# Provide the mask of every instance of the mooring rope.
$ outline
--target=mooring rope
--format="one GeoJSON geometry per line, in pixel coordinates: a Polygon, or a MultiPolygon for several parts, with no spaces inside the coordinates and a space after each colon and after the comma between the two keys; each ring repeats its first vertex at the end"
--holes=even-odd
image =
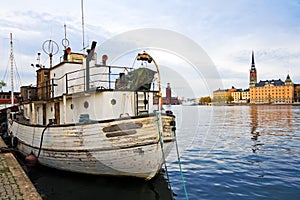
{"type": "Polygon", "coordinates": [[[14,149],[12,148],[5,147],[1,147],[0,149],[0,153],[10,153],[14,152],[14,149]]]}
{"type": "Polygon", "coordinates": [[[38,153],[37,158],[39,158],[42,147],[44,134],[45,130],[53,124],[53,122],[51,122],[46,125],[46,126],[43,130],[41,136],[40,145],[38,153]]]}
{"type": "Polygon", "coordinates": [[[167,167],[166,159],[163,146],[163,141],[162,134],[160,128],[161,124],[160,123],[161,121],[158,116],[158,112],[156,112],[156,120],[158,128],[158,132],[159,138],[162,154],[163,162],[165,169],[165,174],[166,172],[168,186],[171,192],[171,196],[173,200],[174,199],[173,194],[172,188],[170,182],[170,180],[167,167]]]}
{"type": "MultiPolygon", "coordinates": [[[[167,167],[165,153],[164,155],[163,141],[162,134],[160,128],[161,124],[161,121],[159,121],[158,113],[156,113],[156,119],[158,127],[159,139],[162,152],[162,155],[164,163],[166,174],[168,180],[168,184],[169,188],[171,191],[172,195],[172,199],[174,199],[173,194],[173,192],[171,186],[168,172],[167,167]]],[[[174,130],[175,144],[176,149],[177,157],[180,173],[181,178],[183,186],[185,197],[186,200],[189,200],[188,193],[186,187],[185,181],[182,169],[182,164],[180,158],[179,150],[177,140],[176,130],[174,130]]]]}
{"type": "Polygon", "coordinates": [[[190,199],[188,197],[188,195],[187,191],[184,177],[182,169],[182,164],[180,158],[178,147],[177,138],[176,132],[174,129],[175,143],[176,148],[178,163],[180,171],[180,173],[181,177],[184,190],[186,200],[190,199]]]}

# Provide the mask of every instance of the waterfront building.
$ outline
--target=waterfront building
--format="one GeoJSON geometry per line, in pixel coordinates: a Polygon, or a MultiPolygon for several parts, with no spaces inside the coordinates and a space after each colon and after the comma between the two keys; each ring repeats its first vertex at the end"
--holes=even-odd
{"type": "Polygon", "coordinates": [[[254,54],[252,51],[252,60],[250,72],[250,84],[249,82],[250,90],[250,103],[253,104],[268,104],[273,103],[277,104],[284,103],[293,103],[294,101],[294,84],[291,79],[289,75],[288,74],[284,82],[280,79],[276,80],[273,80],[275,79],[262,81],[260,80],[257,84],[257,72],[255,66],[254,58],[254,54]]]}
{"type": "Polygon", "coordinates": [[[250,100],[250,90],[248,89],[246,89],[241,92],[242,100],[243,100],[247,101],[248,104],[250,100]]]}
{"type": "MultiPolygon", "coordinates": [[[[7,92],[5,92],[1,91],[0,94],[0,109],[8,107],[12,106],[11,105],[11,91],[7,92]]],[[[20,93],[18,92],[14,92],[14,103],[17,104],[18,102],[20,93]]]]}
{"type": "MultiPolygon", "coordinates": [[[[167,86],[165,91],[166,93],[165,97],[162,98],[162,101],[163,105],[176,105],[180,104],[180,102],[178,98],[179,97],[172,97],[172,91],[170,85],[170,83],[167,83],[167,86]]],[[[158,98],[156,97],[154,97],[153,102],[154,100],[154,104],[158,104],[158,98]]]]}
{"type": "Polygon", "coordinates": [[[237,91],[232,92],[233,102],[236,103],[249,103],[250,98],[250,94],[249,89],[244,89],[246,90],[240,89],[235,90],[237,91]]]}
{"type": "Polygon", "coordinates": [[[220,89],[213,91],[213,102],[218,103],[226,103],[227,95],[227,89],[222,89],[218,88],[220,89]]]}
{"type": "Polygon", "coordinates": [[[264,104],[289,104],[296,103],[300,104],[300,84],[294,84],[289,74],[286,77],[285,82],[280,79],[264,80],[257,81],[258,76],[257,75],[257,70],[255,64],[254,53],[252,50],[251,65],[249,75],[249,89],[241,90],[243,89],[237,89],[233,87],[230,89],[219,89],[213,92],[213,102],[217,104],[232,103],[230,102],[237,103],[264,104]]]}
{"type": "Polygon", "coordinates": [[[233,102],[235,103],[239,103],[239,102],[241,99],[241,93],[242,89],[238,89],[235,91],[231,93],[233,94],[231,94],[233,98],[233,102]]]}
{"type": "Polygon", "coordinates": [[[232,96],[233,92],[235,92],[237,90],[233,85],[231,89],[220,89],[220,88],[217,90],[213,91],[213,102],[219,104],[221,104],[228,103],[230,99],[228,98],[232,97],[232,101],[234,101],[234,98],[232,96]]]}
{"type": "Polygon", "coordinates": [[[294,103],[295,103],[299,104],[300,102],[300,84],[294,84],[294,103]]]}

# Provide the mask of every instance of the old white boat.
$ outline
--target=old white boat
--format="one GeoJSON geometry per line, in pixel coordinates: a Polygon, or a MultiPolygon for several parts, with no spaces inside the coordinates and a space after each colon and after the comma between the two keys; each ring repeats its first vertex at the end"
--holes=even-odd
{"type": "MultiPolygon", "coordinates": [[[[132,68],[106,65],[107,55],[102,56],[102,63],[98,64],[97,57],[95,50],[96,42],[93,42],[86,54],[71,52],[71,48],[66,48],[59,64],[52,66],[52,61],[53,52],[47,52],[50,56],[50,67],[46,68],[38,65],[36,86],[21,86],[21,102],[17,113],[8,115],[8,130],[12,140],[12,145],[25,156],[31,153],[38,157],[39,163],[54,168],[75,172],[102,175],[131,176],[150,179],[158,173],[175,140],[175,116],[170,112],[162,113],[161,108],[161,98],[160,77],[158,67],[153,58],[147,53],[138,54],[136,60],[147,63],[147,67],[132,68]],[[158,98],[159,106],[154,105],[154,98],[158,98]]],[[[50,46],[53,41],[48,41],[50,46]]]]}

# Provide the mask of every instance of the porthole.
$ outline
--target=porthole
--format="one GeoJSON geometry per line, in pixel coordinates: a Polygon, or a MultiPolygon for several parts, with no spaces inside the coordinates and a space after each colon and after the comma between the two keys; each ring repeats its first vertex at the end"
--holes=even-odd
{"type": "Polygon", "coordinates": [[[86,108],[86,110],[89,106],[89,104],[86,100],[84,103],[84,108],[86,108]]]}
{"type": "Polygon", "coordinates": [[[114,99],[112,99],[111,102],[112,105],[115,105],[116,104],[116,100],[114,99]]]}

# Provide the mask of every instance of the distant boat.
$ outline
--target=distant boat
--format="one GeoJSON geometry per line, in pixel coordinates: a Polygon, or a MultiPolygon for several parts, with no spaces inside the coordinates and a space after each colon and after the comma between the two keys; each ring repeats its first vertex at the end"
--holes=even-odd
{"type": "Polygon", "coordinates": [[[18,103],[18,99],[16,97],[21,93],[17,92],[14,92],[14,104],[11,103],[11,94],[10,90],[9,92],[2,92],[4,91],[0,92],[0,110],[3,109],[5,109],[13,106],[18,103]]]}
{"type": "Polygon", "coordinates": [[[154,63],[154,70],[144,67],[135,68],[106,65],[107,56],[103,55],[101,64],[97,63],[95,51],[96,42],[93,43],[87,54],[77,53],[72,52],[70,48],[66,48],[61,61],[53,67],[51,62],[49,68],[40,67],[37,71],[37,86],[21,86],[21,101],[19,105],[19,111],[8,118],[8,131],[12,139],[12,145],[24,155],[33,154],[38,157],[38,161],[43,165],[63,170],[89,174],[138,177],[149,180],[159,172],[164,161],[164,157],[168,155],[175,141],[175,117],[171,111],[162,112],[162,105],[160,83],[160,76],[158,66],[152,57],[145,52],[137,55],[136,60],[143,62],[154,63]],[[153,98],[159,98],[158,110],[154,110],[153,98]],[[156,89],[152,88],[155,79],[156,89]]]}

